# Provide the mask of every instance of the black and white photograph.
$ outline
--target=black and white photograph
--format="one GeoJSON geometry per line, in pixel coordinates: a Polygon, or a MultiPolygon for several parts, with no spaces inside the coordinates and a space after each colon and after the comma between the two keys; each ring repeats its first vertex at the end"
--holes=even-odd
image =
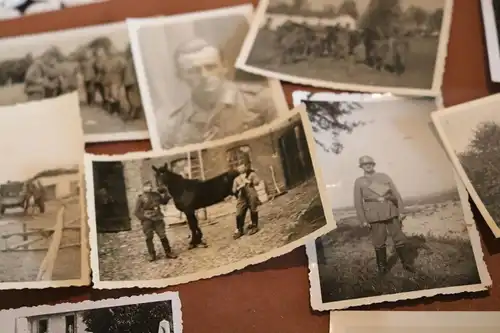
{"type": "Polygon", "coordinates": [[[222,139],[269,123],[289,110],[279,81],[241,71],[234,68],[235,61],[249,27],[249,20],[254,8],[250,4],[241,6],[170,16],[127,20],[138,77],[139,86],[143,95],[144,108],[150,131],[151,142],[154,149],[164,149],[222,139]]]}
{"type": "Polygon", "coordinates": [[[156,332],[161,333],[183,333],[182,322],[181,303],[177,292],[165,292],[155,294],[90,301],[85,301],[77,303],[66,303],[55,305],[46,305],[34,307],[27,307],[6,312],[7,325],[16,327],[8,332],[17,333],[82,333],[86,332],[105,333],[127,332],[132,333],[156,332]]]}
{"type": "Polygon", "coordinates": [[[500,329],[500,319],[497,312],[479,311],[332,311],[330,314],[330,333],[398,333],[402,331],[410,333],[419,333],[423,332],[432,333],[497,333],[500,329]]]}
{"type": "Polygon", "coordinates": [[[84,142],[78,107],[78,99],[75,92],[61,97],[14,106],[0,107],[0,132],[4,138],[11,138],[0,143],[0,154],[4,156],[0,170],[0,289],[40,288],[89,285],[90,281],[89,255],[87,222],[85,218],[84,196],[82,168],[83,164],[84,142]]]}
{"type": "Polygon", "coordinates": [[[500,176],[500,170],[496,167],[500,161],[498,154],[500,142],[500,116],[496,110],[496,107],[500,101],[500,93],[495,95],[445,109],[432,114],[432,119],[441,139],[452,162],[478,209],[496,238],[500,238],[500,210],[498,203],[500,196],[500,184],[498,180],[500,176]]]}
{"type": "Polygon", "coordinates": [[[10,105],[54,97],[76,91],[79,96],[82,124],[86,142],[121,141],[145,139],[149,137],[141,100],[126,24],[118,23],[4,39],[0,40],[0,47],[4,50],[0,55],[0,105],[10,105]]]}
{"type": "Polygon", "coordinates": [[[453,0],[261,0],[251,27],[236,62],[236,67],[254,74],[263,75],[292,83],[332,89],[373,92],[389,92],[402,95],[439,96],[445,64],[453,4],[453,0]]]}
{"type": "Polygon", "coordinates": [[[131,287],[159,287],[187,282],[223,274],[282,255],[336,228],[330,209],[324,209],[324,192],[318,187],[313,166],[299,114],[292,111],[287,117],[231,140],[219,140],[192,149],[164,152],[131,153],[124,156],[87,155],[85,162],[91,245],[91,259],[94,287],[99,289],[131,287]]]}
{"type": "Polygon", "coordinates": [[[338,228],[306,245],[309,261],[312,307],[317,310],[335,310],[368,304],[465,292],[485,291],[492,283],[485,264],[479,238],[463,184],[459,182],[432,126],[430,114],[438,108],[438,101],[432,98],[412,98],[375,96],[370,99],[369,94],[353,94],[348,98],[331,93],[320,100],[303,92],[295,92],[294,103],[305,102],[306,110],[303,115],[306,137],[316,144],[314,157],[324,183],[319,185],[327,192],[338,228]]]}
{"type": "Polygon", "coordinates": [[[20,17],[47,12],[61,10],[66,8],[103,2],[109,0],[0,0],[0,21],[4,20],[20,18],[20,17]]]}
{"type": "Polygon", "coordinates": [[[500,39],[499,35],[500,27],[500,2],[493,0],[481,0],[481,5],[483,24],[488,57],[490,77],[493,82],[500,82],[500,39]]]}

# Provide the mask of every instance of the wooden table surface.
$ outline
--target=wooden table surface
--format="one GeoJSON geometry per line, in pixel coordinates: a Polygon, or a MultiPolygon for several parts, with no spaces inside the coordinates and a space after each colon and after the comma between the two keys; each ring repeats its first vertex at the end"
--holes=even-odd
{"type": "MultiPolygon", "coordinates": [[[[184,333],[201,332],[206,333],[219,332],[258,332],[263,333],[328,332],[329,313],[317,313],[312,311],[309,305],[309,289],[307,260],[304,248],[300,248],[289,254],[232,274],[168,288],[179,291],[182,303],[184,333]]],[[[485,96],[500,91],[500,85],[492,84],[489,80],[487,61],[479,0],[455,0],[453,19],[446,63],[443,91],[445,104],[449,106],[485,96]]],[[[243,4],[245,0],[193,0],[189,1],[171,0],[111,0],[104,3],[23,18],[15,21],[0,22],[0,37],[42,32],[114,22],[130,17],[172,14],[243,4]]],[[[449,311],[464,310],[491,311],[500,309],[500,241],[494,238],[482,219],[476,216],[483,243],[483,249],[494,286],[488,293],[468,295],[440,296],[432,298],[376,305],[356,309],[385,310],[449,311]]],[[[0,291],[0,309],[72,301],[134,295],[152,291],[133,289],[106,291],[94,291],[89,288],[64,288],[33,291],[0,291]]],[[[124,153],[129,151],[150,149],[148,141],[142,142],[114,143],[89,145],[87,151],[94,153],[124,153]]],[[[289,103],[292,90],[300,87],[284,84],[289,103]]]]}

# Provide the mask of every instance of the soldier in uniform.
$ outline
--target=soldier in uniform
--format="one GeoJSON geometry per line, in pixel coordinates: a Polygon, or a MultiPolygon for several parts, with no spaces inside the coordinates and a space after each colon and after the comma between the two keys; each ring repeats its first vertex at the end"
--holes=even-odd
{"type": "Polygon", "coordinates": [[[191,88],[191,99],[184,105],[172,113],[170,119],[164,123],[170,124],[171,128],[166,130],[167,136],[164,141],[163,146],[170,147],[191,143],[198,143],[208,140],[216,139],[241,132],[248,128],[263,124],[261,115],[250,111],[247,106],[242,92],[235,83],[227,78],[229,69],[223,62],[221,51],[216,47],[201,39],[194,39],[180,45],[175,52],[174,58],[178,77],[191,88]]]}
{"type": "Polygon", "coordinates": [[[234,235],[234,239],[238,239],[244,235],[244,227],[247,210],[250,210],[251,223],[248,228],[249,232],[249,235],[255,234],[258,230],[258,207],[260,203],[255,187],[261,182],[255,171],[251,167],[249,163],[238,165],[238,171],[240,175],[234,179],[232,191],[236,194],[237,198],[236,211],[236,230],[234,235]]]}
{"type": "Polygon", "coordinates": [[[99,93],[101,100],[101,107],[108,111],[108,104],[106,98],[105,84],[104,83],[106,67],[105,64],[107,57],[107,51],[102,47],[94,50],[95,54],[94,71],[95,69],[95,84],[94,82],[95,91],[99,93]]]}
{"type": "Polygon", "coordinates": [[[135,208],[135,215],[141,222],[146,239],[147,250],[148,250],[150,261],[156,261],[156,253],[154,243],[153,241],[154,233],[156,233],[160,239],[163,248],[167,259],[173,259],[178,258],[173,253],[166,235],[164,217],[160,207],[161,205],[165,205],[169,202],[170,198],[167,192],[166,188],[159,188],[157,192],[153,190],[151,181],[144,182],[143,193],[138,197],[135,208]]]}
{"type": "Polygon", "coordinates": [[[39,58],[34,61],[28,68],[25,75],[24,84],[24,91],[28,98],[28,100],[39,100],[43,99],[47,97],[52,97],[52,92],[56,90],[58,86],[58,81],[52,77],[54,75],[50,75],[53,70],[50,65],[45,62],[43,58],[39,58]]]}
{"type": "Polygon", "coordinates": [[[88,105],[93,105],[95,102],[95,88],[96,72],[94,54],[92,49],[88,49],[85,53],[83,61],[81,63],[81,70],[83,78],[86,97],[86,101],[88,105]]]}
{"type": "Polygon", "coordinates": [[[123,84],[125,88],[125,92],[127,101],[129,106],[129,111],[125,118],[125,119],[130,120],[136,119],[138,118],[142,108],[139,90],[139,86],[138,86],[132,54],[130,44],[126,51],[126,62],[124,71],[123,84]]]}
{"type": "Polygon", "coordinates": [[[400,216],[404,208],[402,198],[390,177],[383,173],[375,172],[375,162],[373,158],[369,156],[362,156],[359,160],[359,166],[364,170],[364,175],[356,179],[354,185],[354,201],[357,217],[364,226],[370,228],[373,245],[375,249],[377,263],[379,274],[382,275],[387,272],[387,261],[386,244],[387,234],[389,233],[393,241],[397,255],[398,255],[404,268],[410,272],[414,272],[414,268],[409,261],[405,251],[406,237],[402,231],[401,217],[400,216]]]}

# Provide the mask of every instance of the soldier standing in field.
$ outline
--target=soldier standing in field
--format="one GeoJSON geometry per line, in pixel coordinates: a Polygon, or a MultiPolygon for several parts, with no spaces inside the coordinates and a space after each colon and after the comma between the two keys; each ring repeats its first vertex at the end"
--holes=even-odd
{"type": "Polygon", "coordinates": [[[380,275],[387,273],[387,259],[386,244],[387,234],[389,233],[393,241],[396,252],[404,268],[411,272],[415,271],[414,267],[409,261],[405,249],[406,237],[402,231],[401,216],[404,206],[402,198],[391,178],[387,175],[383,173],[379,173],[375,171],[375,162],[373,158],[369,156],[362,156],[359,160],[359,167],[363,169],[364,175],[356,179],[354,186],[354,204],[357,216],[362,224],[370,229],[373,245],[375,249],[378,270],[380,275]]]}
{"type": "Polygon", "coordinates": [[[86,101],[87,105],[92,106],[95,102],[95,87],[96,73],[94,53],[92,49],[89,49],[85,51],[83,62],[82,60],[81,65],[81,70],[83,78],[86,97],[86,101]]]}
{"type": "Polygon", "coordinates": [[[129,111],[125,118],[127,120],[133,120],[138,118],[140,114],[142,107],[140,96],[139,87],[137,81],[130,44],[126,51],[126,62],[124,72],[123,83],[125,90],[126,97],[129,107],[129,111]]]}
{"type": "Polygon", "coordinates": [[[24,80],[24,91],[28,98],[28,100],[40,100],[49,97],[53,97],[53,92],[57,90],[58,86],[58,82],[57,78],[54,74],[53,62],[48,59],[46,54],[37,59],[27,68],[24,80]]]}
{"type": "Polygon", "coordinates": [[[141,222],[146,241],[147,248],[149,256],[149,261],[155,261],[157,257],[153,240],[154,234],[155,232],[160,239],[163,248],[167,259],[174,259],[178,257],[173,254],[166,233],[166,228],[164,220],[164,216],[161,210],[161,205],[165,205],[169,202],[170,197],[166,188],[159,188],[158,191],[153,191],[152,184],[149,180],[143,184],[143,193],[138,197],[135,208],[135,215],[141,222]]]}
{"type": "Polygon", "coordinates": [[[104,82],[106,73],[107,52],[104,48],[100,47],[95,50],[95,57],[94,68],[96,76],[95,77],[95,84],[94,82],[95,91],[99,93],[101,100],[101,107],[107,111],[109,111],[108,106],[107,99],[107,93],[105,90],[105,86],[104,82]]]}
{"type": "Polygon", "coordinates": [[[256,173],[251,167],[249,163],[239,165],[237,169],[240,174],[237,178],[234,179],[232,191],[236,194],[237,198],[236,211],[236,230],[233,238],[238,239],[244,235],[244,227],[247,211],[250,210],[251,223],[248,228],[249,232],[249,235],[255,234],[258,230],[258,206],[261,204],[255,188],[260,182],[260,180],[256,173]]]}

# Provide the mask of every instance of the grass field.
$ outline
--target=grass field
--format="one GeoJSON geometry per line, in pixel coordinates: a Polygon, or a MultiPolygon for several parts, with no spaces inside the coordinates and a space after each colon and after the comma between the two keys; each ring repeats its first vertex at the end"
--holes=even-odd
{"type": "Polygon", "coordinates": [[[408,237],[408,253],[416,268],[416,273],[409,273],[402,268],[392,246],[391,240],[388,241],[388,257],[390,273],[383,277],[378,277],[374,249],[372,245],[369,229],[361,227],[353,212],[342,211],[342,216],[336,215],[338,223],[337,229],[322,237],[316,241],[322,298],[324,303],[390,294],[481,283],[463,217],[462,208],[458,200],[447,200],[432,204],[427,203],[409,207],[409,213],[403,223],[403,230],[408,237]]]}
{"type": "Polygon", "coordinates": [[[377,71],[363,64],[357,64],[348,72],[347,61],[327,58],[316,59],[287,64],[278,64],[275,59],[279,59],[281,51],[277,49],[274,40],[273,32],[268,30],[260,30],[256,37],[253,47],[248,57],[246,64],[250,66],[279,73],[311,79],[350,84],[356,84],[430,89],[432,86],[435,63],[438,46],[438,37],[415,37],[410,40],[410,53],[407,60],[407,70],[401,77],[391,73],[377,71]]]}

